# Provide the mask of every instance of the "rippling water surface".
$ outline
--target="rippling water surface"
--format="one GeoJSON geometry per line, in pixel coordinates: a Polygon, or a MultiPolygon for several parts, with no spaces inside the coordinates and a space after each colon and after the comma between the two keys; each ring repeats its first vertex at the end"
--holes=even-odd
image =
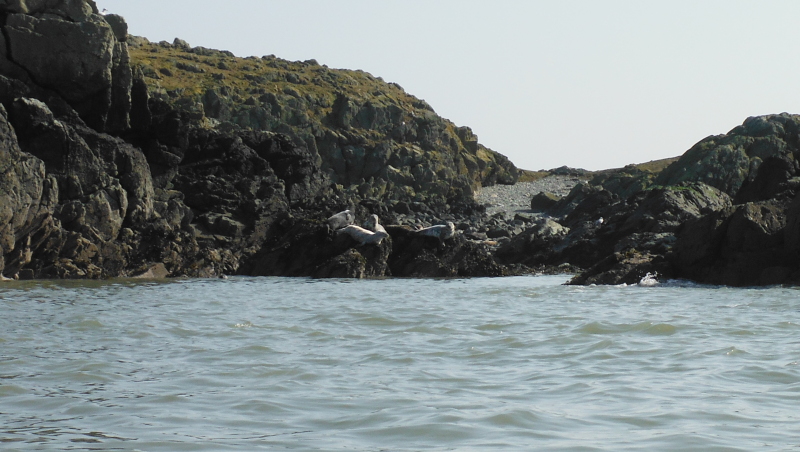
{"type": "Polygon", "coordinates": [[[800,291],[786,288],[752,289],[712,288],[673,283],[650,287],[571,287],[561,285],[566,277],[515,277],[511,278],[434,280],[396,279],[363,281],[260,278],[158,282],[8,282],[0,285],[0,450],[247,451],[251,450],[400,451],[433,450],[483,451],[502,450],[618,451],[623,450],[800,450],[800,291]]]}

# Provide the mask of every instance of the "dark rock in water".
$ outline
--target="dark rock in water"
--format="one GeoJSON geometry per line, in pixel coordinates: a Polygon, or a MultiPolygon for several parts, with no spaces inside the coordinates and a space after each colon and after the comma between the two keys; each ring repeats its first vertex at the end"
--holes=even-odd
{"type": "Polygon", "coordinates": [[[635,284],[648,273],[663,278],[686,278],[705,283],[741,286],[800,282],[800,227],[798,203],[800,147],[797,136],[800,131],[800,116],[782,114],[750,118],[726,135],[707,138],[696,145],[657,176],[632,168],[598,174],[587,184],[581,184],[547,211],[570,230],[568,234],[551,242],[530,240],[537,235],[527,231],[497,251],[503,263],[522,263],[532,266],[567,262],[586,268],[570,284],[635,284]]]}
{"type": "Polygon", "coordinates": [[[266,241],[257,254],[239,270],[240,274],[255,275],[334,277],[360,278],[388,276],[388,257],[392,247],[392,239],[385,239],[380,244],[358,246],[352,238],[343,234],[331,234],[324,221],[287,217],[275,223],[270,239],[266,241]]]}
{"type": "Polygon", "coordinates": [[[387,232],[391,235],[393,244],[392,253],[389,257],[389,267],[393,276],[417,277],[422,276],[451,277],[462,276],[501,276],[505,274],[504,268],[496,262],[486,245],[466,240],[462,234],[458,234],[442,242],[438,238],[417,234],[411,228],[396,226],[386,226],[387,232]]]}
{"type": "Polygon", "coordinates": [[[786,282],[798,272],[797,253],[785,245],[787,219],[785,214],[786,206],[772,201],[749,203],[727,208],[687,223],[678,236],[673,261],[678,276],[710,284],[721,284],[737,286],[775,284],[786,282]]]}
{"type": "Polygon", "coordinates": [[[91,1],[55,0],[44,2],[15,2],[0,6],[5,18],[0,39],[0,161],[5,176],[0,183],[0,272],[30,278],[96,278],[127,275],[202,276],[237,274],[336,277],[381,277],[393,274],[427,276],[504,274],[487,247],[458,237],[443,240],[401,234],[402,247],[388,237],[379,244],[360,244],[346,235],[330,236],[322,221],[333,209],[355,208],[360,221],[373,214],[421,225],[441,224],[449,210],[468,217],[477,213],[470,196],[477,184],[514,183],[519,172],[506,158],[481,146],[469,128],[459,128],[434,114],[429,105],[362,72],[338,72],[309,63],[293,73],[285,62],[279,79],[292,84],[274,93],[263,88],[277,86],[257,73],[251,61],[246,68],[228,52],[194,49],[182,40],[152,46],[144,39],[128,39],[126,21],[117,15],[100,16],[91,1]],[[181,87],[167,92],[148,82],[189,74],[221,83],[194,100],[181,87]],[[145,63],[131,64],[128,42],[138,51],[185,52],[186,59],[155,68],[145,63]],[[260,86],[241,99],[225,81],[241,78],[260,86]],[[226,59],[208,67],[227,67],[226,77],[213,77],[196,56],[226,59]],[[353,83],[372,87],[354,91],[349,88],[353,83]],[[369,92],[384,89],[380,102],[369,92]],[[307,85],[315,86],[312,92],[299,92],[307,85]],[[310,67],[319,78],[308,80],[310,67]]]}
{"type": "Polygon", "coordinates": [[[614,195],[604,189],[588,186],[577,186],[559,207],[570,211],[559,223],[551,219],[540,221],[499,249],[496,255],[506,264],[522,263],[532,267],[568,263],[587,269],[573,283],[594,283],[615,284],[636,282],[648,272],[658,271],[662,275],[672,274],[664,257],[671,252],[676,241],[675,234],[684,222],[730,206],[730,198],[718,190],[703,184],[685,184],[680,186],[656,188],[638,193],[626,200],[616,199],[614,195]],[[642,268],[634,270],[638,264],[642,268]]]}
{"type": "Polygon", "coordinates": [[[538,221],[498,249],[497,255],[501,262],[508,264],[522,263],[532,267],[548,264],[548,265],[564,263],[560,258],[558,251],[570,230],[552,219],[546,218],[538,221]]]}
{"type": "Polygon", "coordinates": [[[334,257],[316,269],[312,276],[319,278],[364,278],[366,275],[366,260],[357,250],[350,248],[343,253],[334,257]]]}
{"type": "Polygon", "coordinates": [[[603,284],[610,284],[614,285],[623,284],[631,285],[640,283],[648,274],[658,277],[669,278],[673,277],[672,267],[663,255],[637,252],[630,252],[625,254],[615,253],[608,256],[590,268],[571,279],[567,284],[574,285],[603,284]]]}

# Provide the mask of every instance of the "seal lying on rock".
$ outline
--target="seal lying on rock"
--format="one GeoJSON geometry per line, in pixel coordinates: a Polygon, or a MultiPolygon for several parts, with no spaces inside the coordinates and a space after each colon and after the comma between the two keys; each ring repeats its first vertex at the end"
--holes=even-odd
{"type": "Polygon", "coordinates": [[[418,234],[428,236],[437,237],[443,241],[452,237],[455,233],[455,227],[453,223],[448,221],[446,224],[438,225],[433,226],[415,231],[418,234]]]}
{"type": "Polygon", "coordinates": [[[338,230],[337,234],[346,233],[355,240],[359,242],[360,245],[372,244],[373,245],[379,245],[383,239],[390,235],[385,231],[373,232],[355,225],[349,225],[338,230]]]}
{"type": "Polygon", "coordinates": [[[373,232],[386,232],[385,228],[379,223],[379,219],[377,215],[373,214],[367,220],[364,224],[365,228],[373,232]]]}
{"type": "Polygon", "coordinates": [[[329,227],[331,231],[335,231],[350,225],[354,222],[355,217],[353,213],[348,209],[333,215],[326,220],[329,227]]]}

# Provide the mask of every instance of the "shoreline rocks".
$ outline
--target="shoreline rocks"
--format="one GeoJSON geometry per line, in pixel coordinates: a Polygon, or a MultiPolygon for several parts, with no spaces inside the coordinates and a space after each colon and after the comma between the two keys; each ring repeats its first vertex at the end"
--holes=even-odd
{"type": "Polygon", "coordinates": [[[235,274],[359,278],[500,276],[538,272],[578,272],[571,284],[635,284],[648,274],[726,285],[800,284],[800,116],[785,114],[749,118],[727,134],[703,139],[666,168],[643,165],[596,172],[559,167],[537,181],[519,183],[520,171],[505,157],[482,146],[473,132],[439,117],[427,103],[362,71],[333,70],[313,62],[288,62],[271,56],[238,58],[229,53],[193,47],[182,41],[155,44],[128,35],[123,17],[99,15],[93,1],[54,0],[47,2],[22,1],[0,6],[4,30],[0,52],[0,198],[0,277],[11,278],[205,277],[235,274]],[[388,235],[375,239],[353,226],[354,234],[333,234],[327,218],[346,209],[353,213],[352,224],[381,223],[388,235]]]}

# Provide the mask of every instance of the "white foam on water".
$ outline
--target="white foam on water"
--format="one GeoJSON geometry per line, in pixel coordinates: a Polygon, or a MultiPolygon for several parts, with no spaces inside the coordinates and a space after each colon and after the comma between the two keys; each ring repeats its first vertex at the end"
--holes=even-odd
{"type": "Polygon", "coordinates": [[[652,274],[648,272],[639,282],[638,285],[644,287],[652,287],[656,286],[660,284],[657,278],[657,273],[652,274]]]}

